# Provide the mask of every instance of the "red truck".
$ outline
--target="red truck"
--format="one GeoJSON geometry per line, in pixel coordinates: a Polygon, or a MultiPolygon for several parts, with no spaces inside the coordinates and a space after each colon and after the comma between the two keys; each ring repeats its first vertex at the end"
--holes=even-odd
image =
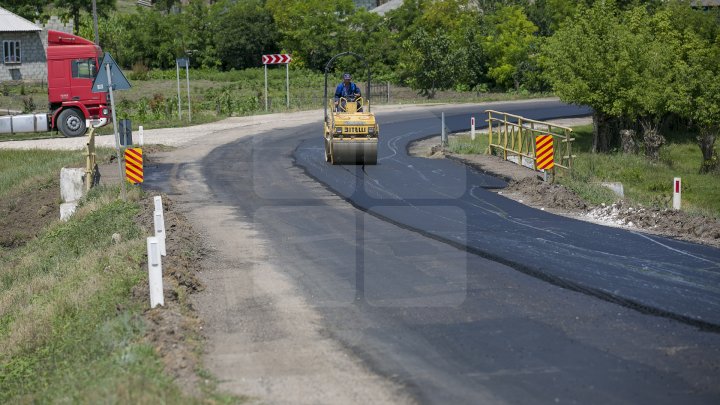
{"type": "Polygon", "coordinates": [[[97,127],[107,124],[111,113],[106,93],[92,93],[92,85],[103,55],[101,48],[90,41],[81,37],[67,33],[49,30],[47,56],[49,113],[19,115],[0,117],[0,133],[31,132],[44,132],[55,129],[68,137],[84,135],[89,125],[97,127]]]}

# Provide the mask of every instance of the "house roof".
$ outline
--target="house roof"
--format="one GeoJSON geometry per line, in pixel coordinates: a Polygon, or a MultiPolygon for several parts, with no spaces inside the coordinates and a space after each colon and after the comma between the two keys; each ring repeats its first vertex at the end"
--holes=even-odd
{"type": "Polygon", "coordinates": [[[0,32],[35,32],[43,30],[36,25],[25,19],[1,7],[0,8],[0,32]]]}

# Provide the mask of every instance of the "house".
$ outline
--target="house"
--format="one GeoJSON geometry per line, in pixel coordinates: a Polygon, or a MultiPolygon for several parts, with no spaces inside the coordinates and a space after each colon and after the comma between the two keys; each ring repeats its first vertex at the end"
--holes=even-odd
{"type": "Polygon", "coordinates": [[[11,80],[34,81],[47,81],[47,63],[46,59],[47,41],[47,30],[51,29],[66,32],[72,32],[73,25],[63,23],[55,16],[51,17],[47,24],[41,25],[35,24],[5,9],[0,6],[0,82],[11,80]]]}
{"type": "Polygon", "coordinates": [[[7,10],[0,8],[0,50],[1,56],[0,81],[13,80],[45,80],[47,74],[45,49],[42,39],[42,28],[7,10]]]}

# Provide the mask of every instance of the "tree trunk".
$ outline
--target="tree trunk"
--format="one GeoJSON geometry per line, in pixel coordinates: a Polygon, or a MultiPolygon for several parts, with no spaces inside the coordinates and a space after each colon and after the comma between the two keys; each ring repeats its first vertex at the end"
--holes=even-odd
{"type": "Polygon", "coordinates": [[[643,129],[643,141],[645,149],[645,154],[647,158],[654,161],[658,160],[660,148],[665,142],[665,138],[659,133],[659,128],[660,124],[659,119],[649,118],[643,118],[639,120],[643,129]]]}
{"type": "Polygon", "coordinates": [[[593,134],[592,153],[605,153],[609,151],[608,123],[609,117],[604,113],[595,111],[593,114],[593,134]]]}
{"type": "Polygon", "coordinates": [[[709,173],[720,170],[720,161],[714,147],[716,137],[720,129],[716,126],[704,126],[700,128],[700,134],[697,138],[698,144],[701,150],[703,157],[703,161],[700,170],[701,174],[709,173]]]}
{"type": "Polygon", "coordinates": [[[635,139],[636,131],[631,129],[622,129],[620,131],[622,152],[625,154],[636,154],[638,150],[638,146],[635,139]]]}

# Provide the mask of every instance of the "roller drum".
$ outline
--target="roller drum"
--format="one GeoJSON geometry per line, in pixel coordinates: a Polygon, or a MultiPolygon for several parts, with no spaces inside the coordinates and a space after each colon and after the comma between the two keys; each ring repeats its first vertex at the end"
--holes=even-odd
{"type": "Polygon", "coordinates": [[[332,150],[333,164],[356,164],[375,165],[377,162],[377,140],[332,140],[332,150]]]}

